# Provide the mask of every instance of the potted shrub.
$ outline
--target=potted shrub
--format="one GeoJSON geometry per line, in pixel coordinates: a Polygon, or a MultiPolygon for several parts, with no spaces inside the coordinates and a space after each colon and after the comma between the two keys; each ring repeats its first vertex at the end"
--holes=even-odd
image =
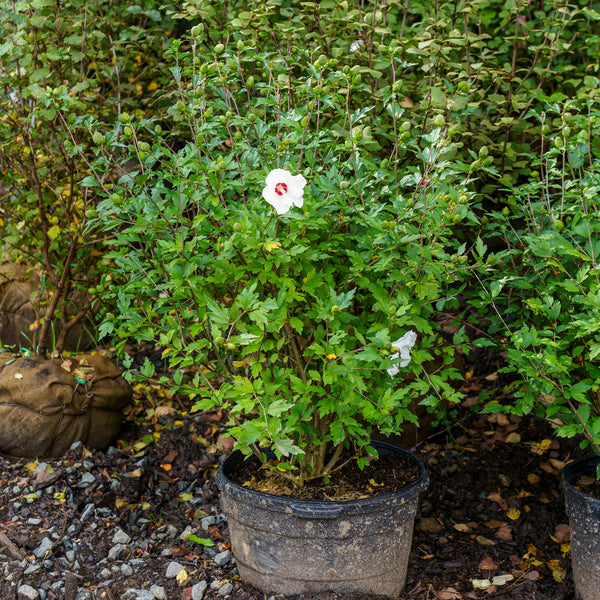
{"type": "MultiPolygon", "coordinates": [[[[193,397],[195,411],[224,410],[238,451],[227,460],[219,477],[224,508],[229,512],[233,549],[243,579],[266,590],[293,593],[331,589],[397,595],[403,588],[418,493],[426,487],[427,476],[415,455],[371,441],[371,433],[400,433],[404,423],[417,421],[411,406],[417,402],[439,415],[461,397],[452,384],[460,375],[452,362],[466,340],[460,327],[449,340],[442,336],[441,311],[455,309],[466,266],[465,247],[455,237],[458,222],[477,222],[470,209],[465,174],[448,162],[456,148],[448,135],[449,123],[441,114],[431,114],[428,126],[404,120],[394,87],[392,53],[382,46],[381,65],[392,79],[376,92],[377,80],[325,54],[311,59],[297,41],[279,50],[249,38],[225,44],[202,44],[202,28],[191,30],[191,46],[175,42],[171,52],[175,77],[169,116],[160,123],[136,118],[111,128],[98,121],[91,129],[105,140],[98,148],[98,192],[106,194],[93,225],[104,229],[112,244],[113,278],[100,285],[116,306],[101,325],[101,333],[119,338],[118,349],[130,338],[155,342],[171,372],[174,391],[193,397]],[[376,497],[376,490],[354,494],[374,497],[335,501],[283,497],[284,488],[305,490],[315,481],[334,487],[346,464],[357,464],[377,484],[376,456],[404,461],[410,473],[405,490],[376,497]],[[231,481],[249,461],[265,466],[270,494],[231,481]],[[105,184],[100,174],[115,160],[136,159],[117,186],[105,184]],[[306,529],[300,546],[274,545],[284,529],[302,523],[306,529]],[[281,516],[286,522],[280,530],[256,534],[256,522],[273,525],[281,516]],[[297,563],[300,572],[282,561],[285,555],[297,563]]],[[[155,365],[146,360],[138,375],[153,378],[155,365]]]]}
{"type": "Polygon", "coordinates": [[[493,275],[484,283],[483,306],[492,307],[489,330],[493,338],[502,338],[501,347],[506,351],[506,371],[513,379],[509,389],[514,400],[504,403],[491,401],[482,410],[522,415],[532,413],[551,422],[557,436],[580,439],[580,446],[593,450],[593,457],[566,467],[564,474],[567,510],[571,523],[572,552],[575,581],[580,599],[597,598],[597,585],[600,580],[600,523],[596,500],[576,488],[580,474],[600,475],[600,369],[597,362],[600,351],[600,226],[598,192],[600,188],[598,132],[599,115],[597,103],[588,102],[581,106],[574,102],[561,107],[554,105],[538,115],[547,138],[541,139],[540,157],[528,156],[533,170],[527,182],[510,190],[509,204],[490,218],[490,237],[503,238],[505,249],[490,255],[487,261],[493,275]]]}

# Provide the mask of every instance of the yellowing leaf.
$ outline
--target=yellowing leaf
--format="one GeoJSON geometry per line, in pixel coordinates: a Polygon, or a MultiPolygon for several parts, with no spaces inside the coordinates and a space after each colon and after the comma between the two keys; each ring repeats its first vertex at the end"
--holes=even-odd
{"type": "Polygon", "coordinates": [[[186,583],[188,579],[188,575],[185,569],[183,569],[177,573],[176,578],[177,583],[181,586],[182,586],[186,583]]]}
{"type": "Polygon", "coordinates": [[[264,245],[265,249],[270,252],[273,250],[281,248],[281,246],[280,242],[266,242],[264,245]]]}
{"type": "Polygon", "coordinates": [[[189,501],[194,497],[193,494],[189,493],[182,493],[181,492],[180,497],[184,502],[188,502],[189,501]]]}
{"type": "Polygon", "coordinates": [[[481,535],[480,535],[476,537],[476,540],[482,545],[487,546],[496,545],[496,542],[492,540],[481,535]]]}
{"type": "Polygon", "coordinates": [[[376,487],[379,486],[383,486],[386,484],[382,483],[376,483],[374,479],[370,479],[369,482],[371,485],[376,487]]]}
{"type": "Polygon", "coordinates": [[[558,567],[553,570],[552,571],[552,575],[555,581],[559,583],[561,583],[565,580],[566,576],[567,573],[565,569],[561,567],[558,567]]]}
{"type": "Polygon", "coordinates": [[[50,240],[55,240],[58,236],[60,233],[60,229],[58,225],[55,225],[48,229],[47,235],[50,240]]]}
{"type": "Polygon", "coordinates": [[[517,508],[513,506],[512,506],[507,510],[506,514],[509,519],[514,520],[518,520],[521,514],[521,511],[517,508]]]}
{"type": "Polygon", "coordinates": [[[326,358],[330,360],[334,360],[338,357],[337,356],[335,353],[331,353],[327,355],[326,354],[326,358]]]}

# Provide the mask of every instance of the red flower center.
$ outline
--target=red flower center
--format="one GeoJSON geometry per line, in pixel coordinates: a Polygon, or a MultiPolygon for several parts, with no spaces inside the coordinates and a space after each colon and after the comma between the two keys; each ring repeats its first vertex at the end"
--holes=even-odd
{"type": "Polygon", "coordinates": [[[288,191],[288,187],[286,183],[282,182],[275,184],[275,193],[280,196],[281,196],[288,191]]]}

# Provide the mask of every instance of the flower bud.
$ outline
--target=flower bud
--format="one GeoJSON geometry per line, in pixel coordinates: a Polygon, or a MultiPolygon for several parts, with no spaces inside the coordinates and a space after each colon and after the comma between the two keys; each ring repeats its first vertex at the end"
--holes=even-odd
{"type": "Polygon", "coordinates": [[[218,56],[219,55],[223,53],[225,49],[225,47],[221,42],[214,47],[214,54],[218,56]]]}

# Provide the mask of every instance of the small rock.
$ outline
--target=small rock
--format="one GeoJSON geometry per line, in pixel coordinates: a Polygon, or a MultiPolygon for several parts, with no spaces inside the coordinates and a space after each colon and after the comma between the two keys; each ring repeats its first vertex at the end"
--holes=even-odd
{"type": "Polygon", "coordinates": [[[174,525],[170,524],[169,524],[167,528],[166,533],[167,537],[171,539],[175,539],[176,538],[178,534],[178,530],[174,525]]]}
{"type": "Polygon", "coordinates": [[[219,566],[223,566],[229,562],[231,556],[231,552],[229,550],[225,550],[225,551],[218,553],[213,559],[214,562],[219,566]]]}
{"type": "Polygon", "coordinates": [[[166,578],[171,579],[175,578],[180,571],[184,569],[183,565],[175,561],[171,561],[168,565],[166,571],[166,575],[165,573],[166,578]]]}
{"type": "Polygon", "coordinates": [[[120,597],[123,599],[127,598],[131,598],[134,600],[154,600],[154,597],[150,591],[139,589],[129,589],[120,597]]]}
{"type": "Polygon", "coordinates": [[[207,580],[202,580],[194,585],[192,588],[192,600],[202,600],[204,593],[208,586],[207,580]]]}
{"type": "Polygon", "coordinates": [[[45,537],[39,545],[33,551],[34,555],[38,558],[44,558],[47,552],[53,545],[52,539],[45,537]]]}
{"type": "Polygon", "coordinates": [[[133,568],[129,565],[124,563],[121,567],[121,572],[124,576],[128,577],[132,576],[134,572],[133,568]]]}
{"type": "Polygon", "coordinates": [[[40,596],[38,590],[37,590],[31,586],[27,585],[21,585],[17,591],[18,596],[25,598],[28,600],[39,600],[40,596]]]}
{"type": "Polygon", "coordinates": [[[229,595],[233,590],[234,585],[230,582],[227,582],[221,587],[217,593],[217,595],[221,597],[229,595]]]}
{"type": "Polygon", "coordinates": [[[93,515],[95,508],[95,504],[91,503],[87,503],[85,507],[83,512],[81,515],[80,519],[83,523],[85,521],[93,515]]]}
{"type": "Polygon", "coordinates": [[[202,529],[206,531],[211,525],[215,524],[216,520],[216,519],[215,515],[210,515],[201,519],[201,521],[200,521],[202,529]]]}
{"type": "Polygon", "coordinates": [[[187,526],[183,532],[179,535],[179,539],[184,540],[182,541],[188,540],[188,536],[194,534],[194,530],[192,526],[187,526]]]}
{"type": "Polygon", "coordinates": [[[95,483],[96,479],[92,473],[86,472],[81,476],[81,478],[77,486],[78,487],[82,488],[87,487],[92,484],[95,483]]]}
{"type": "Polygon", "coordinates": [[[149,590],[154,600],[168,600],[168,596],[167,596],[165,588],[162,587],[157,585],[153,585],[149,590]]]}
{"type": "Polygon", "coordinates": [[[34,563],[24,570],[24,575],[28,575],[33,573],[37,571],[41,568],[41,564],[34,563]]]}
{"type": "Polygon", "coordinates": [[[108,558],[111,560],[117,560],[123,551],[123,547],[119,544],[115,544],[109,551],[108,554],[108,558]]]}
{"type": "Polygon", "coordinates": [[[127,544],[131,541],[131,537],[121,529],[119,528],[118,528],[115,533],[112,540],[114,544],[127,544]]]}

